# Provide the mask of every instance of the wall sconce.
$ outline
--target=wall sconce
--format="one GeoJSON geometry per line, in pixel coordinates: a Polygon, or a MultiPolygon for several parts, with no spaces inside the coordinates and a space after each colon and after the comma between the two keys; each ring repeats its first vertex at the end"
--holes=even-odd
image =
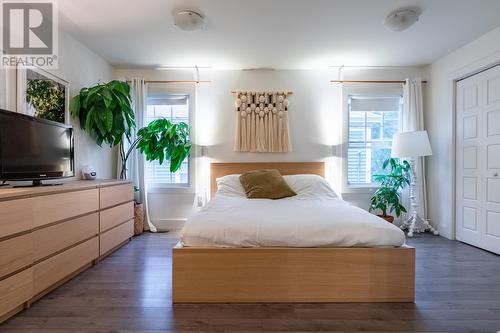
{"type": "Polygon", "coordinates": [[[208,202],[209,196],[207,189],[210,185],[210,162],[208,156],[208,146],[202,145],[200,147],[200,170],[198,174],[200,178],[200,185],[201,195],[198,196],[198,207],[202,207],[208,202]]]}

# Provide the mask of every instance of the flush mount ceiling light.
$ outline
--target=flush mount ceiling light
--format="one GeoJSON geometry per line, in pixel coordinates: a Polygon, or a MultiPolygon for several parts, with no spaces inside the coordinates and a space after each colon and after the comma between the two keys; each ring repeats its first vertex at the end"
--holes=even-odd
{"type": "Polygon", "coordinates": [[[419,17],[419,12],[414,9],[396,9],[387,16],[384,21],[384,26],[388,29],[392,31],[397,32],[402,31],[407,29],[416,22],[418,21],[419,17]]]}
{"type": "Polygon", "coordinates": [[[204,18],[201,14],[191,10],[179,10],[174,15],[174,24],[179,28],[185,31],[193,31],[202,29],[204,25],[204,18]]]}

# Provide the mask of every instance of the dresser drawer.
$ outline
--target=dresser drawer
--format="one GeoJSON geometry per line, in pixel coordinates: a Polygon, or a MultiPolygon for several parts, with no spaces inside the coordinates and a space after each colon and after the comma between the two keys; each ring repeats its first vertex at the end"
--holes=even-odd
{"type": "Polygon", "coordinates": [[[31,267],[14,275],[0,281],[0,317],[11,311],[20,305],[32,298],[32,292],[33,272],[31,267]]]}
{"type": "Polygon", "coordinates": [[[104,210],[100,212],[100,231],[101,233],[114,227],[120,224],[133,218],[134,216],[134,202],[129,202],[124,204],[110,208],[104,210]]]}
{"type": "Polygon", "coordinates": [[[33,261],[33,241],[32,234],[31,233],[4,240],[0,242],[0,278],[23,268],[30,266],[33,261]]]}
{"type": "Polygon", "coordinates": [[[115,247],[122,243],[129,238],[133,236],[134,227],[133,220],[131,220],[119,226],[107,231],[100,235],[100,256],[104,255],[115,247]]]}
{"type": "Polygon", "coordinates": [[[34,295],[38,294],[55,284],[97,258],[98,254],[98,237],[95,237],[89,240],[41,262],[33,266],[34,295]]]}
{"type": "Polygon", "coordinates": [[[0,238],[25,231],[32,229],[32,219],[33,215],[32,206],[32,198],[27,198],[25,199],[20,199],[4,201],[0,201],[0,238]]]}
{"type": "Polygon", "coordinates": [[[104,187],[100,188],[100,209],[106,208],[127,202],[133,200],[133,187],[130,183],[128,184],[119,185],[104,187]]]}
{"type": "Polygon", "coordinates": [[[34,245],[34,260],[37,261],[77,243],[98,235],[98,213],[92,213],[94,214],[87,215],[71,220],[40,229],[38,229],[33,232],[34,245]]]}
{"type": "Polygon", "coordinates": [[[99,194],[98,189],[91,189],[89,190],[77,191],[34,197],[33,210],[34,208],[34,227],[37,227],[54,222],[70,218],[87,213],[98,211],[99,194]]]}

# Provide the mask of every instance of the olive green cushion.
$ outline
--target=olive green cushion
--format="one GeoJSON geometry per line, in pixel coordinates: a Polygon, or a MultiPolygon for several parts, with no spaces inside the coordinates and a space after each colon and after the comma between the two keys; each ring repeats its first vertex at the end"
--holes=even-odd
{"type": "Polygon", "coordinates": [[[281,175],[278,170],[272,170],[258,170],[245,173],[240,176],[240,181],[246,193],[247,198],[253,199],[254,198],[279,199],[297,195],[289,186],[281,175]]]}

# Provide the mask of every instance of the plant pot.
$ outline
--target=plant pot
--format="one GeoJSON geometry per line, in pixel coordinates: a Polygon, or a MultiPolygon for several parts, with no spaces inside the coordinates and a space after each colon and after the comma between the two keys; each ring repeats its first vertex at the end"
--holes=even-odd
{"type": "Polygon", "coordinates": [[[388,215],[385,216],[381,215],[376,215],[379,217],[385,220],[390,223],[393,223],[394,221],[394,216],[388,215]]]}
{"type": "Polygon", "coordinates": [[[140,191],[134,191],[134,200],[136,204],[142,204],[141,199],[140,191]]]}
{"type": "Polygon", "coordinates": [[[139,204],[135,203],[134,208],[134,235],[138,235],[142,233],[144,228],[144,217],[143,204],[139,204]]]}

